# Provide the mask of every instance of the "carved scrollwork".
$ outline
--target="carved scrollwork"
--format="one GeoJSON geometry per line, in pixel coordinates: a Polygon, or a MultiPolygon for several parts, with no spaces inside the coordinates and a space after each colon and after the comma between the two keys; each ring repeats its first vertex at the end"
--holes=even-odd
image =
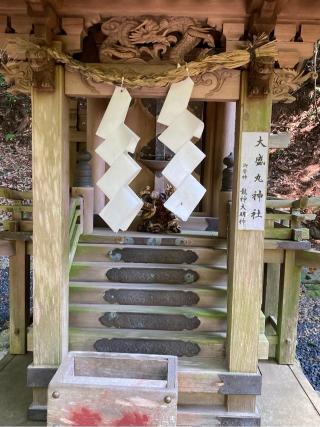
{"type": "Polygon", "coordinates": [[[273,102],[283,102],[290,103],[295,101],[295,97],[289,93],[294,92],[298,90],[304,83],[312,77],[312,73],[308,73],[304,75],[292,69],[274,69],[273,88],[273,102]]]}
{"type": "Polygon", "coordinates": [[[196,85],[203,86],[210,86],[210,91],[209,91],[204,95],[206,96],[210,96],[221,89],[226,80],[232,76],[232,72],[230,70],[224,69],[223,70],[219,70],[210,72],[206,72],[194,77],[193,78],[194,81],[196,85]]]}
{"type": "Polygon", "coordinates": [[[101,31],[106,37],[100,48],[100,61],[104,63],[115,61],[134,62],[146,62],[157,63],[164,59],[174,63],[183,63],[188,59],[195,59],[200,55],[202,51],[214,47],[213,27],[206,26],[196,19],[188,17],[115,17],[103,22],[101,26],[101,31]],[[202,48],[200,52],[193,52],[200,42],[208,47],[202,48]]]}

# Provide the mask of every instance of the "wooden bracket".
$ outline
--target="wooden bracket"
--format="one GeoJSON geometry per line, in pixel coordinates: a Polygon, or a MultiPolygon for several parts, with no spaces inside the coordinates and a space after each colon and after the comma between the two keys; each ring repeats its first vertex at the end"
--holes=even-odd
{"type": "Polygon", "coordinates": [[[249,67],[248,90],[248,97],[253,98],[259,98],[268,96],[271,91],[271,84],[274,66],[274,59],[270,57],[266,57],[262,58],[256,58],[251,62],[249,67]]]}
{"type": "Polygon", "coordinates": [[[48,386],[50,382],[57,370],[57,366],[35,366],[31,364],[31,365],[28,366],[27,371],[27,386],[30,387],[39,387],[44,388],[48,387],[48,386]]]}
{"type": "Polygon", "coordinates": [[[57,366],[35,366],[31,364],[31,365],[28,366],[27,371],[27,386],[30,387],[39,387],[44,388],[48,387],[48,386],[50,382],[57,370],[57,366]]]}
{"type": "Polygon", "coordinates": [[[82,35],[84,32],[84,18],[70,17],[62,17],[61,22],[62,29],[65,33],[62,35],[57,35],[54,40],[59,40],[63,42],[64,48],[67,52],[72,53],[78,52],[82,50],[82,35]]]}
{"type": "Polygon", "coordinates": [[[223,387],[220,387],[218,393],[226,395],[261,395],[262,377],[260,373],[252,374],[254,373],[223,373],[219,374],[219,377],[223,383],[223,387]]]}

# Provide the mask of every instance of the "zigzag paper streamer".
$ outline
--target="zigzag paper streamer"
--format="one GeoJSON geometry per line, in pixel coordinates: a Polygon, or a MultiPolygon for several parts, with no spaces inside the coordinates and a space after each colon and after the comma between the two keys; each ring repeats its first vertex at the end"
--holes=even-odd
{"type": "Polygon", "coordinates": [[[204,128],[204,123],[189,111],[188,112],[187,108],[193,89],[194,83],[190,77],[189,77],[180,82],[172,84],[158,118],[158,122],[168,126],[164,132],[158,137],[160,141],[172,150],[175,154],[162,173],[176,189],[166,202],[164,206],[178,217],[185,221],[187,220],[204,195],[206,190],[191,174],[206,156],[191,140],[194,137],[200,138],[204,128]]]}
{"type": "Polygon", "coordinates": [[[114,232],[123,231],[127,230],[130,225],[143,206],[143,202],[133,191],[128,185],[140,172],[141,168],[132,158],[128,153],[134,153],[138,142],[140,138],[129,128],[124,123],[129,108],[131,97],[128,91],[124,88],[116,87],[102,120],[97,130],[96,134],[106,140],[96,148],[96,152],[109,166],[107,172],[98,180],[97,185],[101,190],[108,197],[109,201],[99,214],[103,220],[107,223],[114,232]]]}

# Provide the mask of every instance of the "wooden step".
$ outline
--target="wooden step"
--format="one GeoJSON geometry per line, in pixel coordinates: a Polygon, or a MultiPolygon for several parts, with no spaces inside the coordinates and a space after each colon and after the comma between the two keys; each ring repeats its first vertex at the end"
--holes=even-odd
{"type": "Polygon", "coordinates": [[[105,328],[128,329],[133,330],[138,329],[142,329],[172,331],[201,331],[222,332],[226,332],[226,321],[227,315],[225,309],[207,309],[195,307],[170,307],[148,306],[118,305],[92,304],[71,304],[69,307],[69,323],[71,327],[84,328],[105,328]]]}
{"type": "Polygon", "coordinates": [[[130,330],[87,328],[69,328],[69,350],[85,351],[100,351],[151,354],[159,354],[176,355],[180,357],[191,357],[195,356],[207,358],[220,358],[224,357],[225,349],[225,333],[199,332],[196,333],[181,331],[170,332],[166,331],[142,330],[130,330]]]}
{"type": "Polygon", "coordinates": [[[178,368],[178,403],[181,405],[198,405],[200,401],[202,406],[203,405],[217,406],[225,404],[225,395],[218,393],[219,388],[221,385],[221,379],[218,374],[227,372],[226,363],[225,358],[201,358],[193,357],[187,359],[183,358],[179,359],[178,368]]]}
{"type": "Polygon", "coordinates": [[[177,426],[200,427],[225,426],[243,426],[243,427],[260,425],[259,421],[260,417],[258,412],[251,413],[239,412],[228,412],[224,406],[211,408],[207,406],[202,406],[196,405],[192,406],[186,405],[179,405],[178,409],[177,426]]]}
{"type": "Polygon", "coordinates": [[[70,282],[69,299],[70,303],[103,304],[138,305],[142,306],[146,305],[150,306],[154,305],[173,306],[194,306],[206,308],[221,308],[226,307],[227,299],[227,287],[223,285],[209,286],[198,286],[184,285],[147,284],[125,283],[95,282],[70,282]]]}
{"type": "Polygon", "coordinates": [[[77,248],[74,261],[100,261],[138,263],[181,264],[196,264],[209,265],[214,267],[227,268],[227,255],[226,250],[222,249],[203,248],[199,247],[186,248],[178,248],[175,246],[170,246],[152,247],[144,245],[133,245],[80,243],[77,248]]]}
{"type": "Polygon", "coordinates": [[[227,244],[226,239],[222,239],[209,232],[203,233],[198,232],[194,234],[190,232],[184,232],[176,234],[157,234],[137,232],[122,232],[114,233],[109,230],[95,228],[92,234],[83,235],[79,238],[81,243],[98,243],[130,245],[166,246],[191,247],[189,246],[198,247],[205,247],[219,249],[227,249],[227,244]]]}
{"type": "Polygon", "coordinates": [[[181,283],[190,284],[194,283],[201,284],[205,284],[210,283],[211,285],[224,284],[227,282],[227,273],[226,269],[209,267],[196,265],[188,266],[160,264],[140,264],[128,265],[128,263],[89,262],[81,262],[79,261],[72,264],[70,272],[70,281],[103,281],[127,283],[154,283],[177,284],[181,283]]]}

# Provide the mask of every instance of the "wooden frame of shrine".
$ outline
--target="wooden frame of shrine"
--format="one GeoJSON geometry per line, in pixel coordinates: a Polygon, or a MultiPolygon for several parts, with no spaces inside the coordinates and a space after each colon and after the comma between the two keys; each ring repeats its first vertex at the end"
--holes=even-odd
{"type": "MultiPolygon", "coordinates": [[[[280,364],[294,361],[300,273],[301,265],[317,266],[320,254],[310,250],[307,232],[301,225],[303,207],[319,205],[319,200],[306,198],[296,201],[261,200],[261,212],[267,212],[262,228],[240,226],[244,169],[249,160],[250,135],[270,147],[284,147],[281,137],[270,137],[272,103],[292,101],[292,93],[307,79],[303,72],[306,61],[313,55],[315,44],[320,37],[320,11],[314,2],[274,0],[234,0],[226,2],[219,0],[146,1],[56,0],[3,0],[0,6],[0,45],[2,52],[2,68],[13,88],[27,92],[29,84],[32,100],[33,187],[32,204],[32,229],[20,218],[15,217],[15,226],[1,233],[1,253],[10,254],[12,297],[11,351],[16,354],[26,352],[26,317],[18,310],[24,300],[25,270],[20,268],[33,255],[33,325],[29,329],[28,346],[33,352],[33,365],[29,368],[28,383],[34,389],[30,417],[37,419],[45,417],[48,384],[56,369],[70,350],[97,350],[89,339],[103,339],[103,329],[98,329],[92,313],[82,312],[92,331],[82,332],[81,308],[77,299],[69,316],[69,282],[84,282],[84,254],[80,255],[79,243],[115,245],[138,245],[151,254],[155,247],[181,245],[182,250],[198,248],[197,257],[208,249],[227,251],[227,307],[224,332],[223,369],[214,365],[179,373],[178,425],[199,425],[200,421],[236,419],[242,425],[259,425],[259,415],[256,409],[256,396],[261,388],[258,358],[276,357],[280,364]],[[199,210],[192,218],[196,228],[192,233],[149,235],[139,234],[132,229],[131,234],[98,233],[93,220],[105,204],[105,196],[95,184],[105,171],[105,164],[94,151],[102,140],[95,134],[115,86],[122,82],[134,100],[126,122],[141,136],[142,144],[147,145],[155,131],[155,119],[148,109],[148,100],[164,99],[171,83],[184,79],[189,73],[195,83],[191,99],[205,104],[205,133],[203,145],[206,157],[201,173],[201,181],[207,192],[199,210]],[[199,69],[206,57],[241,51],[249,55],[237,66],[226,65],[231,57],[224,58],[226,66],[199,69]],[[230,164],[226,159],[225,181],[221,191],[223,160],[232,151],[235,159],[232,192],[227,180],[230,164]],[[203,224],[209,216],[219,218],[219,236],[204,232],[203,224]],[[196,399],[207,401],[212,413],[184,409],[190,404],[192,409],[196,399]],[[259,56],[256,49],[272,41],[276,56],[259,56]],[[89,178],[87,150],[91,155],[92,185],[89,178]],[[151,79],[161,75],[164,81],[153,85],[151,79]],[[255,45],[263,33],[266,37],[263,43],[255,45]],[[154,47],[154,36],[160,46],[154,47]],[[264,331],[268,322],[269,333],[264,331]]],[[[216,359],[206,339],[206,318],[199,307],[200,318],[199,347],[207,359],[216,359]]],[[[131,187],[138,193],[146,185],[153,185],[156,173],[142,164],[142,172],[131,187]]],[[[103,281],[109,270],[97,273],[90,269],[94,281],[103,281]]],[[[211,264],[210,258],[196,266],[196,274],[202,277],[202,269],[211,264]]]]}

